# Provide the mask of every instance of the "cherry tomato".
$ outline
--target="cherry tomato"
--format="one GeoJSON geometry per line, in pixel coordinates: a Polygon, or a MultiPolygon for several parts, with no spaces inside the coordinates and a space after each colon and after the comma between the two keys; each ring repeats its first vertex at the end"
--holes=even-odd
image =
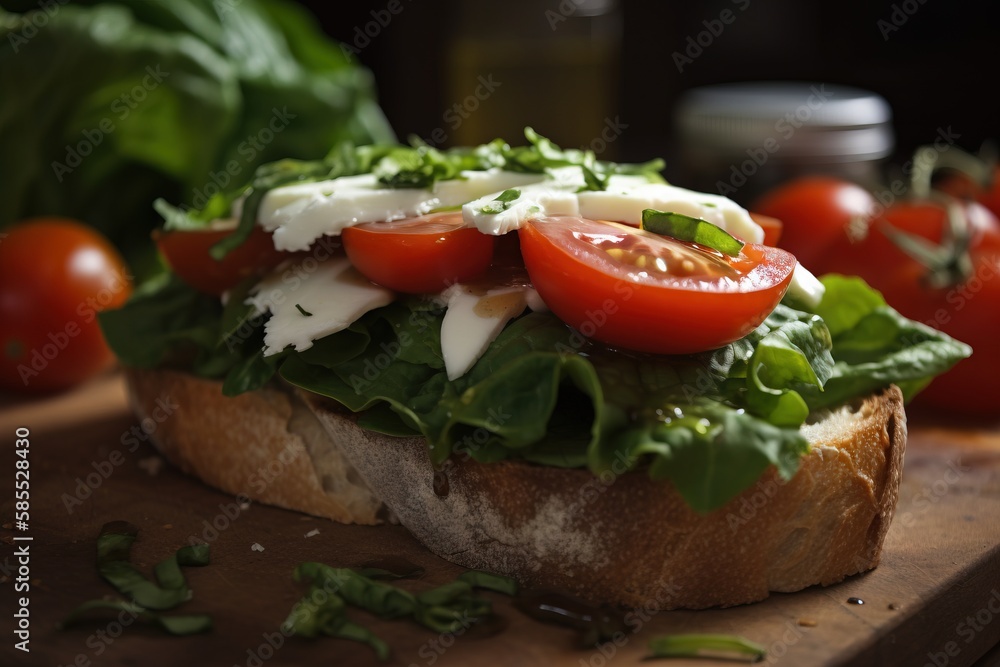
{"type": "Polygon", "coordinates": [[[614,347],[660,354],[691,353],[720,347],[749,333],[767,317],[783,296],[790,282],[796,259],[785,251],[761,245],[746,245],[738,257],[730,257],[710,249],[615,223],[571,217],[549,217],[530,222],[519,230],[524,261],[535,288],[553,313],[583,334],[614,347]]]}
{"type": "Polygon", "coordinates": [[[96,312],[121,306],[132,291],[131,276],[118,252],[107,240],[92,228],[76,221],[57,218],[27,220],[8,229],[6,237],[0,239],[0,361],[0,385],[16,391],[48,391],[70,387],[104,370],[113,363],[114,357],[105,342],[96,317],[96,312]]]}
{"type": "Polygon", "coordinates": [[[872,195],[863,188],[853,183],[825,176],[808,176],[791,181],[767,193],[751,207],[757,213],[779,219],[783,224],[781,234],[780,246],[795,255],[801,263],[815,273],[828,271],[824,266],[829,245],[841,238],[848,236],[857,222],[867,219],[875,211],[876,203],[872,195]]]}
{"type": "Polygon", "coordinates": [[[772,246],[777,246],[781,239],[783,227],[783,223],[776,218],[753,212],[750,212],[750,217],[763,229],[764,233],[763,245],[772,246]]]}
{"type": "Polygon", "coordinates": [[[424,216],[391,222],[366,223],[345,229],[342,234],[345,252],[355,267],[370,280],[395,291],[407,293],[437,293],[451,284],[478,278],[490,267],[495,238],[465,225],[460,212],[424,216]]]}
{"type": "Polygon", "coordinates": [[[951,172],[934,185],[943,192],[962,199],[976,200],[990,210],[995,216],[1000,216],[1000,166],[996,166],[994,170],[992,185],[986,190],[963,172],[951,172]]]}
{"type": "Polygon", "coordinates": [[[157,231],[153,235],[158,248],[175,274],[187,284],[205,293],[219,295],[230,289],[249,276],[262,273],[290,256],[275,249],[271,234],[260,228],[255,228],[247,240],[221,260],[214,260],[209,251],[214,245],[230,234],[233,230],[157,231]]]}
{"type": "MultiPolygon", "coordinates": [[[[936,245],[942,244],[949,224],[947,207],[939,203],[928,201],[907,201],[890,207],[881,220],[872,224],[866,237],[851,244],[847,241],[831,249],[830,256],[838,260],[840,272],[858,274],[882,293],[889,304],[906,316],[932,326],[972,346],[973,355],[933,381],[917,398],[917,402],[950,410],[995,416],[1000,408],[1000,394],[990,390],[1000,364],[1000,340],[995,332],[1000,331],[1000,221],[984,207],[974,202],[959,204],[969,229],[971,272],[964,280],[955,279],[935,286],[927,266],[908,255],[890,238],[891,230],[885,226],[920,237],[936,245]]],[[[939,272],[944,281],[949,272],[939,272]]]]}

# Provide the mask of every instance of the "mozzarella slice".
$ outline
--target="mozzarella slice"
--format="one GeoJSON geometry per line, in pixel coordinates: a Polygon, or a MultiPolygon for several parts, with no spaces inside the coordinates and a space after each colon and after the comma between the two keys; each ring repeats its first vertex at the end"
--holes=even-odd
{"type": "Polygon", "coordinates": [[[369,281],[356,270],[346,258],[337,258],[318,264],[313,260],[283,266],[261,281],[246,302],[253,305],[259,315],[270,311],[271,317],[265,325],[264,356],[275,355],[291,345],[297,352],[309,349],[315,340],[344,329],[368,311],[392,303],[394,293],[369,281]]]}
{"type": "Polygon", "coordinates": [[[458,206],[490,192],[497,192],[542,180],[545,176],[541,174],[527,174],[492,169],[484,171],[466,171],[457,179],[437,182],[432,189],[386,188],[380,185],[373,174],[345,177],[325,181],[290,185],[269,191],[262,200],[259,210],[259,224],[268,231],[273,231],[275,248],[286,251],[304,251],[322,235],[339,235],[344,228],[362,223],[395,220],[424,214],[436,208],[458,206]]]}
{"type": "Polygon", "coordinates": [[[792,275],[792,279],[786,293],[796,299],[813,308],[817,307],[821,301],[825,291],[824,285],[808,270],[800,264],[797,263],[792,275]]]}
{"type": "Polygon", "coordinates": [[[454,380],[462,376],[474,365],[511,319],[521,314],[527,306],[529,287],[505,287],[478,293],[467,286],[454,285],[441,296],[447,300],[447,308],[441,327],[441,346],[448,379],[454,380]]]}
{"type": "Polygon", "coordinates": [[[661,183],[651,183],[642,176],[615,175],[610,177],[607,190],[601,191],[581,191],[585,184],[582,172],[577,166],[552,170],[549,180],[520,187],[520,196],[499,213],[490,213],[498,193],[487,195],[463,205],[463,219],[486,234],[501,235],[518,229],[529,220],[548,216],[575,215],[594,220],[610,220],[640,226],[643,209],[649,208],[678,213],[710,221],[749,243],[761,243],[764,237],[763,229],[753,220],[745,209],[726,197],[693,191],[661,183]]]}

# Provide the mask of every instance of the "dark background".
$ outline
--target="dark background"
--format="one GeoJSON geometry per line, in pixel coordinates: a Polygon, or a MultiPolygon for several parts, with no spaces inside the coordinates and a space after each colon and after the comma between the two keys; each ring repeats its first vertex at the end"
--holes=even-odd
{"type": "Polygon", "coordinates": [[[993,2],[927,0],[848,2],[801,2],[797,0],[718,0],[700,3],[658,2],[651,0],[520,0],[468,2],[453,0],[407,0],[342,3],[302,0],[318,16],[329,35],[358,47],[356,56],[375,73],[383,109],[402,140],[414,133],[430,141],[436,128],[442,145],[482,141],[511,134],[527,123],[565,145],[589,145],[610,118],[628,126],[602,157],[633,161],[668,155],[667,177],[684,184],[671,159],[673,107],[682,91],[707,84],[768,79],[849,84],[882,94],[893,108],[897,144],[890,162],[906,161],[916,146],[933,141],[940,128],[951,128],[961,147],[976,151],[984,140],[996,138],[1000,106],[996,92],[997,44],[997,10],[993,2]],[[736,16],[680,73],[673,57],[727,8],[736,16]],[[502,85],[457,127],[453,105],[476,91],[478,76],[491,74],[502,85]],[[598,45],[580,56],[580,40],[598,45]],[[599,17],[581,16],[603,9],[599,17]]]}

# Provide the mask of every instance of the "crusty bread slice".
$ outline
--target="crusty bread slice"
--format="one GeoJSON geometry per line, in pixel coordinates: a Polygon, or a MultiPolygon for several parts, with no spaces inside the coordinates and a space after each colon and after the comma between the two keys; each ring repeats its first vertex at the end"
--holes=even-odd
{"type": "MultiPolygon", "coordinates": [[[[791,592],[816,584],[831,584],[875,566],[896,504],[907,426],[900,391],[893,387],[820,416],[803,428],[813,450],[803,458],[800,471],[785,484],[771,468],[759,482],[720,509],[703,516],[691,510],[669,483],[651,481],[643,470],[599,478],[584,470],[554,468],[513,461],[484,464],[455,457],[437,474],[432,470],[423,439],[389,437],[360,428],[352,415],[323,397],[299,391],[330,437],[311,436],[311,454],[253,498],[341,521],[372,522],[376,515],[376,495],[409,530],[434,553],[456,563],[512,576],[527,585],[569,592],[594,602],[658,609],[728,606],[762,600],[772,591],[791,592]],[[338,475],[363,479],[375,496],[355,482],[327,495],[317,481],[338,475]],[[352,507],[366,506],[368,521],[327,508],[351,504],[340,498],[349,489],[352,507]]],[[[289,436],[286,427],[297,400],[273,388],[232,399],[222,397],[219,384],[167,371],[134,371],[128,374],[136,404],[148,406],[163,391],[192,406],[183,419],[164,423],[154,436],[169,458],[208,483],[231,492],[245,492],[244,476],[275,456],[289,436]]]]}
{"type": "Polygon", "coordinates": [[[229,398],[222,394],[221,383],[170,370],[126,370],[130,403],[140,420],[151,419],[151,438],[166,458],[186,472],[219,489],[257,501],[346,523],[379,524],[382,504],[330,440],[315,416],[290,392],[271,387],[229,398]],[[169,414],[164,415],[162,405],[169,405],[169,414]]]}

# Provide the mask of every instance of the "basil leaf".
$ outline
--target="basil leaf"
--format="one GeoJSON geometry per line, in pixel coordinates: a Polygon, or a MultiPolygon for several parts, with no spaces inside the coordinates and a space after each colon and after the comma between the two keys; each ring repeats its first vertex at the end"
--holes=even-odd
{"type": "Polygon", "coordinates": [[[487,572],[475,570],[469,570],[459,575],[458,580],[469,584],[474,588],[480,588],[503,593],[509,596],[513,596],[517,594],[518,590],[518,585],[515,579],[487,572]]]}
{"type": "Polygon", "coordinates": [[[641,228],[656,234],[668,236],[684,241],[696,243],[713,249],[730,256],[738,256],[745,244],[720,227],[708,221],[678,213],[660,211],[653,209],[645,209],[642,213],[641,228]]]}
{"type": "Polygon", "coordinates": [[[388,659],[391,652],[389,646],[372,632],[348,619],[346,613],[346,602],[334,591],[325,590],[322,586],[314,584],[304,598],[296,604],[282,625],[290,634],[311,638],[315,638],[323,635],[351,640],[366,644],[374,650],[378,659],[383,662],[388,659]]]}
{"type": "Polygon", "coordinates": [[[63,628],[73,626],[91,618],[103,618],[120,619],[123,612],[161,629],[171,635],[182,636],[202,633],[211,630],[213,626],[211,617],[205,614],[189,615],[165,615],[152,612],[138,605],[124,601],[94,600],[83,603],[75,608],[59,626],[63,628]],[[94,614],[95,611],[114,612],[113,614],[94,614]]]}
{"type": "Polygon", "coordinates": [[[201,566],[208,564],[208,545],[197,547],[185,547],[155,567],[159,584],[155,584],[144,576],[128,561],[131,546],[138,534],[138,528],[124,522],[111,522],[103,527],[97,543],[97,565],[101,576],[121,593],[129,597],[137,605],[145,609],[160,610],[172,609],[190,598],[191,593],[180,570],[180,565],[201,566]]]}
{"type": "Polygon", "coordinates": [[[209,564],[209,548],[208,544],[183,547],[155,566],[156,584],[140,573],[129,561],[131,547],[138,534],[138,527],[123,521],[105,523],[97,539],[97,564],[100,575],[121,593],[130,597],[131,601],[94,600],[83,603],[73,610],[63,622],[61,627],[67,627],[93,615],[94,610],[128,613],[171,634],[183,635],[205,632],[213,627],[209,615],[161,615],[149,610],[168,610],[191,598],[191,593],[181,570],[181,566],[203,566],[209,564]]]}
{"type": "Polygon", "coordinates": [[[495,199],[485,205],[480,209],[480,213],[485,214],[498,214],[509,209],[518,198],[520,197],[521,193],[519,189],[508,189],[499,194],[495,199]]]}
{"type": "Polygon", "coordinates": [[[768,654],[764,647],[739,636],[718,634],[679,634],[659,636],[650,640],[649,647],[653,658],[696,657],[723,655],[735,658],[744,658],[751,662],[762,660],[768,654]]]}

